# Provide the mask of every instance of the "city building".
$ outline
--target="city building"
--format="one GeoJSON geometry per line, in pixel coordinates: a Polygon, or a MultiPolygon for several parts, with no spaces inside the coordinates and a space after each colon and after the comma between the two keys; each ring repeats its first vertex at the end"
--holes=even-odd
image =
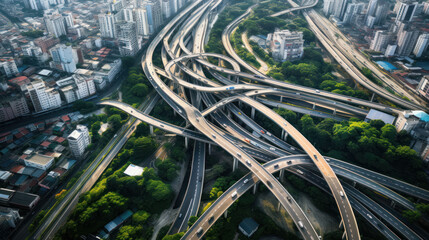
{"type": "Polygon", "coordinates": [[[56,82],[62,95],[67,103],[71,103],[77,100],[82,99],[95,94],[96,92],[96,88],[94,80],[92,75],[88,76],[80,74],[73,74],[73,76],[62,79],[56,82]]]}
{"type": "Polygon", "coordinates": [[[72,73],[76,70],[76,64],[74,56],[72,47],[63,44],[59,44],[54,47],[50,49],[50,52],[53,60],[51,63],[51,67],[59,69],[67,72],[72,73]]]}
{"type": "Polygon", "coordinates": [[[15,60],[12,58],[0,58],[0,72],[7,76],[8,77],[10,77],[14,75],[17,75],[19,72],[16,65],[15,60]]]}
{"type": "Polygon", "coordinates": [[[162,12],[164,19],[167,19],[171,16],[172,12],[171,8],[172,4],[170,3],[173,1],[169,0],[161,0],[161,4],[162,12]]]}
{"type": "Polygon", "coordinates": [[[7,97],[0,100],[0,122],[2,122],[10,120],[18,117],[23,116],[30,114],[30,110],[29,109],[26,101],[24,97],[21,95],[15,94],[17,95],[11,95],[7,97]]]}
{"type": "Polygon", "coordinates": [[[333,13],[335,4],[335,0],[324,0],[323,11],[325,15],[329,17],[332,13],[333,13]]]}
{"type": "Polygon", "coordinates": [[[386,50],[384,54],[385,57],[390,57],[394,56],[397,48],[397,45],[395,44],[389,44],[386,48],[386,50]]]}
{"type": "Polygon", "coordinates": [[[77,125],[76,130],[75,130],[69,135],[67,139],[68,139],[69,146],[72,153],[76,158],[81,158],[83,155],[87,146],[90,144],[90,139],[89,132],[86,126],[81,125],[77,125]]]}
{"type": "Polygon", "coordinates": [[[31,209],[37,204],[40,199],[38,195],[22,192],[4,188],[0,188],[0,206],[12,207],[16,207],[20,209],[24,209],[27,210],[31,209]]]}
{"type": "Polygon", "coordinates": [[[123,56],[135,56],[139,50],[139,46],[136,31],[135,23],[133,22],[129,22],[121,21],[116,24],[116,26],[117,34],[116,34],[118,42],[120,55],[123,56]]]}
{"type": "Polygon", "coordinates": [[[20,215],[18,210],[13,209],[4,207],[0,207],[0,231],[5,231],[5,233],[8,229],[9,228],[16,228],[17,224],[22,218],[20,215]]]}
{"type": "Polygon", "coordinates": [[[37,153],[26,157],[27,158],[23,159],[26,166],[33,167],[38,169],[47,170],[54,164],[54,157],[43,155],[37,153]]]}
{"type": "Polygon", "coordinates": [[[96,72],[95,74],[102,77],[103,78],[108,82],[106,83],[111,83],[117,75],[121,70],[122,66],[122,62],[121,59],[118,59],[114,61],[114,62],[106,64],[101,67],[101,71],[96,72]]]}
{"type": "Polygon", "coordinates": [[[427,50],[427,49],[429,42],[429,34],[427,33],[423,33],[425,34],[421,34],[418,39],[414,49],[413,52],[416,57],[421,57],[427,50]]]}
{"type": "Polygon", "coordinates": [[[277,61],[281,61],[281,62],[299,59],[302,57],[304,51],[303,46],[304,45],[303,34],[302,32],[291,32],[288,30],[281,30],[276,29],[274,33],[268,35],[267,40],[271,49],[273,58],[277,61]]]}
{"type": "Polygon", "coordinates": [[[389,32],[380,30],[378,32],[377,30],[372,41],[371,42],[370,48],[371,50],[380,52],[385,50],[387,46],[391,39],[391,35],[389,32]]]}
{"type": "Polygon", "coordinates": [[[395,6],[395,10],[394,10],[397,14],[396,18],[396,22],[397,24],[400,22],[407,22],[412,21],[414,16],[415,16],[415,13],[418,3],[411,0],[399,0],[395,6]]]}
{"type": "Polygon", "coordinates": [[[34,43],[41,48],[42,52],[47,53],[48,53],[48,50],[53,46],[54,46],[60,42],[58,38],[51,37],[45,36],[43,37],[41,37],[34,40],[34,43]]]}
{"type": "Polygon", "coordinates": [[[147,13],[145,8],[139,8],[135,10],[136,19],[136,23],[137,33],[139,35],[147,38],[149,35],[149,31],[148,18],[147,13]]]}
{"type": "Polygon", "coordinates": [[[348,4],[346,10],[344,14],[343,20],[343,24],[348,24],[352,23],[356,19],[357,15],[361,13],[364,7],[364,4],[362,3],[350,3],[352,4],[348,4]]]}
{"type": "Polygon", "coordinates": [[[110,13],[104,14],[99,14],[98,16],[100,28],[100,32],[102,37],[107,38],[115,38],[116,34],[115,27],[116,20],[115,15],[109,12],[110,13]]]}
{"type": "Polygon", "coordinates": [[[370,110],[365,118],[365,122],[368,122],[372,120],[381,120],[386,124],[393,124],[395,120],[395,118],[394,116],[374,109],[370,109],[370,110]]]}
{"type": "Polygon", "coordinates": [[[258,230],[259,224],[256,222],[251,218],[246,218],[242,220],[239,225],[239,229],[245,236],[250,237],[258,230]]]}
{"type": "Polygon", "coordinates": [[[47,88],[43,80],[39,79],[32,82],[27,85],[27,89],[36,112],[39,112],[54,108],[57,108],[61,106],[61,102],[60,95],[55,89],[51,88],[47,88]]]}
{"type": "Polygon", "coordinates": [[[416,89],[420,95],[424,97],[429,100],[429,75],[424,75],[426,76],[423,76],[418,85],[416,89]]]}
{"type": "Polygon", "coordinates": [[[348,2],[348,0],[335,0],[334,5],[334,17],[336,17],[338,19],[343,19],[344,13],[345,13],[348,2]]]}
{"type": "Polygon", "coordinates": [[[398,48],[397,46],[396,54],[399,56],[409,56],[411,53],[416,43],[419,36],[419,31],[406,27],[402,28],[404,29],[398,31],[398,38],[397,42],[398,48]]]}
{"type": "Polygon", "coordinates": [[[385,21],[386,18],[389,11],[389,2],[386,0],[371,0],[369,3],[367,11],[366,20],[366,24],[369,28],[373,28],[376,25],[382,25],[385,21]]]}
{"type": "Polygon", "coordinates": [[[161,5],[160,1],[156,0],[149,0],[144,2],[144,7],[146,10],[148,22],[149,30],[149,34],[152,34],[161,26],[162,22],[162,14],[161,5]]]}
{"type": "Polygon", "coordinates": [[[418,128],[425,129],[427,124],[429,121],[429,115],[422,111],[416,110],[407,110],[400,113],[397,118],[395,125],[398,132],[402,130],[409,132],[418,128]]]}
{"type": "Polygon", "coordinates": [[[44,20],[48,33],[58,38],[63,35],[67,35],[66,27],[66,23],[64,18],[63,15],[59,14],[57,9],[56,11],[49,11],[45,12],[44,16],[44,20]]]}

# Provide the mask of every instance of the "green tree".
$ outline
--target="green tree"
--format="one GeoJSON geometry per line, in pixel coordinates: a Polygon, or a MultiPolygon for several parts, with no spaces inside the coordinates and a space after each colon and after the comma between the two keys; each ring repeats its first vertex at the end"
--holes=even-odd
{"type": "Polygon", "coordinates": [[[181,232],[173,235],[168,235],[162,238],[162,240],[180,240],[184,234],[185,233],[181,232]]]}
{"type": "Polygon", "coordinates": [[[147,85],[146,85],[142,83],[139,83],[137,84],[131,88],[131,92],[134,96],[138,97],[142,97],[147,95],[148,91],[148,89],[147,85]]]}
{"type": "Polygon", "coordinates": [[[188,225],[190,228],[198,219],[198,217],[196,216],[192,216],[189,218],[188,225]]]}
{"type": "Polygon", "coordinates": [[[115,115],[110,116],[107,120],[109,124],[113,126],[114,129],[117,129],[121,124],[121,116],[117,114],[113,114],[115,115]]]}

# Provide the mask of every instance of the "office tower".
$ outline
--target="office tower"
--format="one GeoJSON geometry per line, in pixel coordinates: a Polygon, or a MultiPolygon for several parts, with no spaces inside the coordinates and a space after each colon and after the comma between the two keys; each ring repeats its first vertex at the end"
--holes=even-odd
{"type": "Polygon", "coordinates": [[[342,20],[346,9],[347,3],[348,5],[348,0],[335,0],[334,5],[334,16],[339,19],[342,20]]]}
{"type": "Polygon", "coordinates": [[[413,30],[405,28],[402,31],[398,32],[398,38],[397,45],[398,45],[396,54],[400,56],[409,56],[413,49],[416,43],[419,36],[419,31],[413,30]]]}
{"type": "Polygon", "coordinates": [[[396,23],[401,22],[407,22],[412,21],[413,18],[415,14],[416,8],[418,3],[417,2],[413,2],[409,0],[400,0],[395,7],[397,14],[396,19],[396,23]]]}
{"type": "Polygon", "coordinates": [[[350,3],[352,4],[348,4],[345,14],[344,13],[343,23],[348,24],[352,23],[356,17],[356,16],[362,12],[364,5],[363,3],[350,3]]]}
{"type": "Polygon", "coordinates": [[[37,0],[29,0],[28,2],[31,9],[38,11],[39,9],[39,1],[37,0]]]}
{"type": "Polygon", "coordinates": [[[148,19],[146,9],[142,8],[139,8],[135,10],[137,34],[141,36],[148,37],[149,35],[149,30],[148,19]]]}
{"type": "Polygon", "coordinates": [[[129,22],[121,21],[116,24],[117,33],[116,33],[119,46],[119,49],[121,56],[133,56],[139,51],[139,47],[137,39],[137,35],[135,29],[136,29],[135,24],[134,22],[129,22]]]}
{"type": "Polygon", "coordinates": [[[382,25],[384,22],[386,18],[389,11],[389,2],[385,0],[371,0],[368,6],[366,20],[366,26],[373,28],[374,25],[382,25]]]}
{"type": "Polygon", "coordinates": [[[116,30],[115,32],[115,27],[116,19],[114,15],[109,12],[110,13],[104,14],[100,14],[98,15],[99,19],[100,31],[102,37],[107,38],[115,38],[116,30]]]}
{"type": "Polygon", "coordinates": [[[329,16],[333,13],[334,9],[335,0],[324,0],[323,11],[325,15],[325,16],[329,16]]]}
{"type": "Polygon", "coordinates": [[[47,31],[52,35],[58,38],[63,35],[66,35],[66,27],[64,17],[56,11],[47,11],[44,15],[44,20],[46,27],[47,31]]]}
{"type": "Polygon", "coordinates": [[[388,33],[390,32],[382,31],[381,30],[376,32],[374,38],[371,43],[370,48],[371,50],[378,51],[384,51],[386,48],[391,38],[391,34],[388,33]]]}
{"type": "Polygon", "coordinates": [[[162,13],[161,9],[160,2],[156,0],[150,0],[144,2],[144,6],[146,9],[147,16],[149,28],[149,34],[153,34],[159,27],[162,23],[162,13]]]}
{"type": "Polygon", "coordinates": [[[36,112],[44,111],[52,108],[56,108],[61,106],[61,101],[59,93],[54,89],[52,88],[46,88],[45,84],[43,80],[38,79],[32,82],[27,85],[27,89],[36,112]]]}
{"type": "Polygon", "coordinates": [[[415,47],[413,52],[416,57],[421,57],[424,52],[426,52],[429,42],[429,34],[427,33],[423,34],[421,34],[418,39],[415,47]]]}
{"type": "Polygon", "coordinates": [[[133,9],[131,8],[126,8],[122,9],[122,19],[120,20],[123,20],[127,22],[135,22],[133,11],[133,9]]]}
{"type": "Polygon", "coordinates": [[[51,55],[53,60],[53,64],[58,68],[62,70],[67,72],[72,73],[76,70],[76,63],[73,56],[73,50],[71,46],[67,46],[63,44],[58,44],[50,50],[51,55]]]}
{"type": "Polygon", "coordinates": [[[8,77],[10,77],[19,73],[14,59],[12,58],[1,58],[0,61],[0,72],[7,76],[8,77]]]}
{"type": "Polygon", "coordinates": [[[276,29],[274,33],[268,35],[267,40],[270,41],[270,48],[272,52],[273,57],[276,61],[280,61],[282,62],[290,60],[295,60],[301,58],[303,54],[303,46],[304,42],[303,37],[303,32],[291,32],[288,30],[281,30],[276,29]]]}
{"type": "Polygon", "coordinates": [[[87,127],[83,125],[77,125],[75,130],[67,137],[67,139],[69,143],[70,150],[75,157],[80,159],[83,155],[87,146],[91,143],[90,139],[89,132],[87,127]]]}

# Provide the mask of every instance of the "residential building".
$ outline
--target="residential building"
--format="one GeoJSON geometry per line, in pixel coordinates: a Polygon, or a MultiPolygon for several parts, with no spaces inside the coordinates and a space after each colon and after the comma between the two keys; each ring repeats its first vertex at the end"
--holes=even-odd
{"type": "Polygon", "coordinates": [[[411,29],[407,28],[409,27],[404,27],[403,29],[398,32],[398,40],[397,45],[398,45],[396,54],[400,56],[409,56],[411,53],[416,43],[419,36],[419,31],[411,29]]]}
{"type": "Polygon", "coordinates": [[[53,61],[51,67],[59,69],[67,72],[72,73],[76,70],[76,63],[75,61],[72,47],[63,44],[59,44],[54,47],[50,49],[50,51],[53,61]]]}
{"type": "Polygon", "coordinates": [[[0,208],[0,230],[5,230],[5,228],[16,228],[17,224],[22,218],[19,213],[19,211],[11,208],[1,207],[0,208]]]}
{"type": "Polygon", "coordinates": [[[121,59],[118,59],[113,62],[114,63],[105,64],[101,69],[101,71],[95,73],[98,75],[104,78],[107,82],[107,83],[111,83],[117,75],[121,70],[122,66],[122,62],[121,59]]]}
{"type": "Polygon", "coordinates": [[[402,130],[409,132],[416,129],[420,128],[421,129],[426,129],[428,125],[427,124],[429,121],[429,115],[422,111],[418,110],[407,110],[398,114],[397,120],[395,124],[396,128],[398,132],[402,130]]]}
{"type": "Polygon", "coordinates": [[[137,8],[139,9],[135,9],[136,21],[137,34],[144,37],[148,37],[150,33],[149,34],[149,29],[147,12],[145,8],[137,8]]]}
{"type": "Polygon", "coordinates": [[[304,45],[303,34],[302,32],[291,32],[288,30],[281,30],[276,29],[274,33],[268,35],[267,39],[270,43],[269,45],[272,52],[273,58],[277,61],[281,61],[281,62],[298,59],[302,57],[304,51],[303,46],[304,45]]]}
{"type": "Polygon", "coordinates": [[[344,13],[345,13],[348,2],[348,0],[335,0],[334,5],[334,17],[335,17],[341,20],[342,18],[343,20],[344,13]]]}
{"type": "Polygon", "coordinates": [[[34,40],[34,43],[41,48],[42,52],[47,53],[48,53],[48,50],[53,46],[54,46],[60,42],[58,38],[51,37],[45,36],[43,37],[41,37],[34,40]]]}
{"type": "Polygon", "coordinates": [[[0,188],[0,205],[3,206],[9,206],[27,210],[31,209],[37,204],[40,199],[38,195],[22,192],[4,188],[0,188]]]}
{"type": "Polygon", "coordinates": [[[73,76],[57,81],[57,85],[60,87],[60,91],[64,98],[67,103],[71,103],[75,101],[92,95],[96,93],[96,87],[92,76],[87,76],[79,74],[74,74],[73,76]]]}
{"type": "Polygon", "coordinates": [[[423,76],[418,85],[416,89],[420,95],[424,97],[429,100],[429,75],[424,75],[426,76],[423,76]]]}
{"type": "Polygon", "coordinates": [[[395,52],[396,52],[397,46],[396,44],[389,44],[386,48],[386,50],[384,54],[385,57],[390,57],[394,56],[395,52]]]}
{"type": "Polygon", "coordinates": [[[80,158],[82,157],[84,153],[86,148],[90,143],[90,139],[89,132],[86,126],[81,125],[77,125],[76,130],[73,131],[68,137],[69,146],[72,153],[75,157],[80,158]]]}
{"type": "Polygon", "coordinates": [[[37,154],[33,154],[24,159],[23,159],[26,166],[33,167],[38,169],[47,170],[54,164],[54,157],[43,155],[36,153],[37,154]]]}
{"type": "Polygon", "coordinates": [[[116,28],[117,32],[116,35],[118,42],[120,55],[123,56],[135,56],[136,54],[139,50],[139,46],[136,31],[135,23],[133,22],[129,22],[121,21],[116,24],[116,28]]]}
{"type": "Polygon", "coordinates": [[[149,0],[144,2],[144,8],[146,8],[147,17],[148,21],[149,29],[149,34],[152,34],[161,26],[162,22],[162,13],[160,1],[156,0],[149,0]]]}
{"type": "Polygon", "coordinates": [[[389,11],[389,2],[386,0],[371,0],[369,3],[367,11],[366,20],[366,24],[369,28],[373,28],[374,25],[382,25],[385,21],[386,18],[389,11]]]}
{"type": "Polygon", "coordinates": [[[8,77],[10,77],[19,73],[14,59],[12,58],[0,58],[0,72],[7,76],[8,77]]]}
{"type": "Polygon", "coordinates": [[[30,112],[27,103],[25,99],[22,95],[12,95],[8,97],[1,100],[0,101],[0,122],[2,122],[10,120],[18,117],[23,116],[30,114],[30,112]]]}
{"type": "Polygon", "coordinates": [[[325,15],[329,17],[332,13],[333,13],[335,4],[335,0],[324,0],[323,11],[325,15]]]}
{"type": "Polygon", "coordinates": [[[396,18],[396,22],[397,24],[400,22],[407,22],[412,21],[414,16],[415,16],[415,13],[418,3],[411,0],[399,0],[396,5],[395,7],[395,11],[397,14],[396,18]]]}
{"type": "Polygon", "coordinates": [[[46,28],[50,35],[54,36],[58,38],[63,35],[67,35],[66,28],[66,23],[64,18],[63,15],[59,14],[58,11],[49,11],[44,14],[44,20],[46,27],[46,28]]]}
{"type": "Polygon", "coordinates": [[[413,52],[416,57],[420,57],[426,52],[429,42],[429,34],[427,33],[423,33],[425,34],[421,34],[418,39],[414,49],[413,52]]]}
{"type": "Polygon", "coordinates": [[[169,0],[161,0],[161,4],[162,12],[164,19],[168,19],[171,15],[172,14],[171,9],[171,1],[169,0]]]}
{"type": "Polygon", "coordinates": [[[350,3],[352,4],[348,4],[346,10],[344,14],[343,21],[344,24],[348,24],[353,23],[357,15],[361,13],[364,7],[364,4],[362,3],[350,3]]]}
{"type": "Polygon", "coordinates": [[[74,26],[74,21],[72,12],[68,11],[64,11],[62,14],[66,27],[69,28],[74,26]]]}
{"type": "Polygon", "coordinates": [[[258,230],[259,224],[256,222],[251,218],[246,218],[242,220],[239,225],[239,229],[245,236],[250,237],[258,230]]]}
{"type": "Polygon", "coordinates": [[[36,112],[39,112],[54,108],[57,108],[61,106],[61,101],[59,93],[54,89],[52,88],[46,88],[46,86],[43,80],[38,79],[32,82],[27,85],[27,89],[36,112]]]}
{"type": "Polygon", "coordinates": [[[102,37],[107,38],[115,38],[116,34],[115,27],[116,20],[115,15],[114,15],[110,12],[106,14],[99,14],[98,16],[100,28],[100,32],[102,37]]]}
{"type": "Polygon", "coordinates": [[[380,52],[385,50],[391,38],[391,34],[389,32],[380,30],[376,32],[374,37],[372,41],[371,42],[370,48],[371,50],[380,52]]]}

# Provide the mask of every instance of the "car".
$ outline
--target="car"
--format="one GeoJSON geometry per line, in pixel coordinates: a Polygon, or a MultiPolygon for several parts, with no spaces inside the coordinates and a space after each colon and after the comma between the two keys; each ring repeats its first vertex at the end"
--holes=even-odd
{"type": "Polygon", "coordinates": [[[276,163],[274,166],[275,169],[278,169],[279,167],[278,163],[277,165],[276,163]]]}
{"type": "Polygon", "coordinates": [[[369,214],[365,214],[369,217],[368,218],[372,219],[372,216],[369,214]]]}
{"type": "Polygon", "coordinates": [[[239,153],[237,153],[237,155],[240,159],[242,155],[239,153]]]}
{"type": "Polygon", "coordinates": [[[214,216],[213,215],[209,218],[208,222],[209,220],[209,223],[212,223],[214,220],[214,216]]]}
{"type": "Polygon", "coordinates": [[[301,95],[298,91],[296,94],[297,95],[301,95]]]}
{"type": "Polygon", "coordinates": [[[264,134],[266,133],[262,130],[259,131],[263,134],[264,134]]]}
{"type": "Polygon", "coordinates": [[[224,125],[222,126],[226,128],[228,126],[226,124],[222,124],[224,125]]]}
{"type": "Polygon", "coordinates": [[[351,101],[353,101],[349,98],[346,100],[351,101]]]}
{"type": "Polygon", "coordinates": [[[274,147],[270,147],[270,150],[275,151],[276,149],[274,147]]]}
{"type": "Polygon", "coordinates": [[[258,91],[255,91],[255,93],[258,93],[258,91]]]}
{"type": "Polygon", "coordinates": [[[211,137],[216,138],[216,135],[214,134],[211,135],[213,136],[211,137]]]}
{"type": "Polygon", "coordinates": [[[298,170],[295,171],[302,175],[304,175],[304,171],[303,173],[302,171],[298,169],[298,170]]]}
{"type": "Polygon", "coordinates": [[[196,116],[196,121],[199,122],[199,118],[197,117],[196,116]]]}
{"type": "Polygon", "coordinates": [[[292,161],[290,160],[286,162],[289,164],[292,164],[292,161]]]}
{"type": "Polygon", "coordinates": [[[330,160],[329,158],[325,158],[328,163],[330,160]]]}
{"type": "Polygon", "coordinates": [[[250,140],[247,138],[245,138],[244,141],[248,143],[250,143],[250,140]]]}
{"type": "Polygon", "coordinates": [[[294,151],[295,150],[297,150],[293,147],[290,147],[290,149],[294,151]]]}
{"type": "Polygon", "coordinates": [[[287,123],[286,122],[282,123],[286,126],[287,126],[287,123]]]}
{"type": "Polygon", "coordinates": [[[273,186],[271,182],[269,181],[267,181],[267,185],[271,188],[273,188],[273,186]]]}
{"type": "Polygon", "coordinates": [[[135,126],[131,126],[133,127],[130,129],[134,130],[135,128],[135,126]]]}
{"type": "Polygon", "coordinates": [[[317,160],[318,160],[317,155],[314,154],[314,158],[317,160]]]}
{"type": "Polygon", "coordinates": [[[304,226],[302,222],[303,221],[298,221],[298,224],[300,228],[304,228],[304,226]]]}
{"type": "Polygon", "coordinates": [[[239,115],[242,115],[241,112],[238,112],[239,115]]]}
{"type": "Polygon", "coordinates": [[[339,193],[341,197],[344,197],[344,194],[341,190],[339,193]]]}
{"type": "Polygon", "coordinates": [[[179,216],[180,219],[182,217],[182,213],[180,213],[179,216]]]}
{"type": "Polygon", "coordinates": [[[245,184],[249,182],[249,179],[245,179],[243,183],[245,184]]]}
{"type": "Polygon", "coordinates": [[[235,191],[231,194],[231,198],[233,198],[233,199],[237,197],[237,191],[235,191]]]}
{"type": "Polygon", "coordinates": [[[164,127],[165,126],[161,124],[160,127],[164,127]]]}
{"type": "Polygon", "coordinates": [[[114,137],[117,137],[117,134],[115,134],[114,137]]]}
{"type": "Polygon", "coordinates": [[[251,162],[248,160],[246,160],[246,164],[250,166],[251,166],[251,162]]]}
{"type": "Polygon", "coordinates": [[[203,229],[201,226],[197,231],[197,235],[201,235],[203,231],[203,229]]]}
{"type": "Polygon", "coordinates": [[[133,113],[133,110],[131,110],[131,113],[133,113]]]}
{"type": "Polygon", "coordinates": [[[287,196],[287,199],[290,203],[291,201],[291,197],[289,196],[287,196]]]}
{"type": "Polygon", "coordinates": [[[271,136],[273,135],[269,132],[266,132],[266,135],[271,136]]]}
{"type": "Polygon", "coordinates": [[[316,93],[320,93],[320,90],[315,90],[316,93]]]}

